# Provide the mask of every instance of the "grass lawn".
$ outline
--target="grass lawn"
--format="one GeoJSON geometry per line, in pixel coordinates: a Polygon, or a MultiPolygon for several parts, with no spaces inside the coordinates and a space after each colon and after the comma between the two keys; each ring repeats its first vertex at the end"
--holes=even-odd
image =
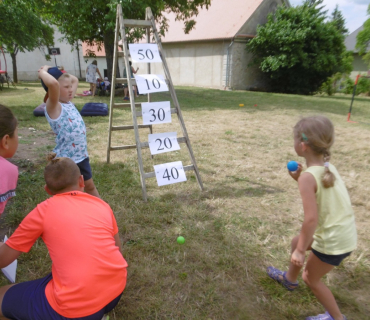
{"type": "MultiPolygon", "coordinates": [[[[328,116],[335,125],[336,141],[332,149],[332,163],[336,165],[349,190],[355,213],[358,230],[358,249],[339,267],[335,269],[324,279],[334,294],[343,313],[350,319],[369,319],[370,309],[370,148],[370,97],[356,97],[351,119],[359,123],[346,122],[351,97],[347,95],[328,96],[304,96],[178,87],[176,91],[205,189],[200,191],[193,172],[187,172],[187,182],[161,187],[157,187],[155,178],[147,180],[148,201],[143,203],[136,150],[111,152],[111,164],[105,163],[108,134],[108,117],[86,117],[88,147],[95,183],[102,198],[110,204],[116,216],[124,246],[124,256],[129,264],[127,286],[119,304],[111,314],[111,319],[298,319],[325,312],[301,279],[299,288],[294,292],[288,292],[270,279],[265,272],[266,266],[273,265],[284,270],[288,267],[290,239],[299,232],[303,218],[302,206],[296,182],[287,174],[286,163],[290,160],[299,160],[293,149],[292,128],[301,116],[320,114],[328,116]],[[176,239],[181,234],[186,240],[184,245],[177,244],[176,239]]],[[[1,232],[11,234],[25,215],[48,196],[43,190],[43,171],[45,154],[55,146],[46,118],[35,118],[31,112],[42,100],[44,93],[39,83],[24,83],[15,88],[5,88],[0,93],[0,101],[11,108],[19,120],[20,148],[13,160],[20,168],[17,196],[10,201],[0,222],[1,232]]],[[[22,255],[18,261],[17,281],[21,282],[45,276],[51,270],[51,262],[43,242],[39,240],[29,253],[22,255]]],[[[185,166],[191,163],[186,149],[182,143],[180,151],[162,154],[151,158],[149,148],[142,151],[145,172],[153,171],[153,165],[181,160],[185,166]]],[[[113,145],[134,144],[134,132],[113,132],[113,145]]],[[[177,119],[173,114],[173,123],[154,126],[154,133],[176,131],[182,136],[177,119]]],[[[130,110],[115,111],[114,125],[132,124],[130,110]]],[[[79,109],[87,102],[92,101],[109,103],[109,97],[75,97],[74,102],[79,109]]],[[[153,101],[170,100],[169,93],[153,94],[153,101]]],[[[140,141],[147,141],[148,130],[140,129],[140,141]]],[[[4,276],[0,276],[0,285],[9,284],[4,276]]],[[[86,90],[87,84],[81,83],[78,91],[86,90]]],[[[140,96],[138,101],[144,101],[144,96],[140,96]]]]}

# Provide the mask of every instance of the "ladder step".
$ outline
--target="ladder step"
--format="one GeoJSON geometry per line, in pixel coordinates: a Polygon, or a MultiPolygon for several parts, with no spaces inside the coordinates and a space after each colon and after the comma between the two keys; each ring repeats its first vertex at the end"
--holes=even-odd
{"type": "Polygon", "coordinates": [[[122,51],[117,51],[118,57],[124,57],[124,52],[122,51]]]}
{"type": "MultiPolygon", "coordinates": [[[[113,131],[126,130],[134,129],[134,126],[132,125],[129,125],[125,126],[112,126],[111,130],[113,131]]],[[[139,129],[140,128],[149,128],[152,126],[150,125],[137,125],[139,129]]]]}
{"type": "MultiPolygon", "coordinates": [[[[142,111],[140,110],[141,111],[136,111],[136,116],[138,117],[142,117],[142,111]]],[[[177,109],[175,108],[171,108],[171,114],[173,114],[177,113],[177,109]]],[[[137,103],[140,105],[141,105],[141,103],[137,103]]]]}
{"type": "MultiPolygon", "coordinates": [[[[178,143],[186,143],[186,138],[184,137],[181,137],[177,138],[178,143]]],[[[140,144],[141,148],[149,148],[149,143],[147,142],[143,142],[140,144]]]]}
{"type": "MultiPolygon", "coordinates": [[[[128,83],[128,78],[117,78],[115,79],[117,83],[124,83],[124,84],[128,83]]],[[[136,81],[133,77],[131,80],[131,81],[133,85],[136,85],[136,81]]]]}
{"type": "MultiPolygon", "coordinates": [[[[114,103],[113,106],[113,108],[127,108],[128,106],[128,109],[131,105],[131,103],[114,103]]],[[[135,103],[136,108],[137,107],[140,107],[141,105],[141,103],[135,103]]]]}
{"type": "Polygon", "coordinates": [[[122,150],[129,149],[136,149],[136,145],[127,145],[123,146],[118,146],[110,147],[110,151],[122,150]]]}
{"type": "Polygon", "coordinates": [[[127,19],[123,19],[124,28],[125,27],[141,27],[145,28],[153,26],[150,20],[141,20],[127,19]]]}
{"type": "MultiPolygon", "coordinates": [[[[150,178],[152,178],[156,176],[155,173],[156,172],[152,172],[148,173],[144,173],[144,175],[143,175],[145,179],[150,178]]],[[[183,167],[184,171],[189,171],[194,170],[194,165],[187,165],[189,166],[185,166],[183,167]]]]}

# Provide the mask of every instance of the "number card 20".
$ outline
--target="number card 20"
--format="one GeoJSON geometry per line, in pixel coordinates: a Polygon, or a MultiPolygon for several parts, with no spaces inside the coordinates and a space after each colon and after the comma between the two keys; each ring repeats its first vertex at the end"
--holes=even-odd
{"type": "Polygon", "coordinates": [[[157,44],[129,44],[129,49],[131,57],[133,62],[162,62],[162,60],[159,53],[158,46],[157,44]]]}
{"type": "Polygon", "coordinates": [[[187,180],[186,177],[181,160],[180,161],[174,162],[157,165],[154,166],[154,169],[158,185],[159,186],[167,185],[175,183],[182,182],[187,180]]]}
{"type": "Polygon", "coordinates": [[[148,74],[138,75],[135,74],[134,76],[140,93],[142,94],[160,92],[168,91],[168,87],[163,76],[161,75],[148,74]]]}
{"type": "Polygon", "coordinates": [[[152,124],[171,123],[172,120],[171,115],[171,111],[170,102],[168,101],[161,101],[163,102],[159,102],[143,103],[141,104],[142,108],[142,113],[143,121],[143,125],[152,124]]]}
{"type": "Polygon", "coordinates": [[[180,150],[180,147],[177,140],[177,133],[175,132],[168,132],[164,133],[150,134],[148,136],[148,141],[150,150],[152,155],[178,150],[180,150]]]}

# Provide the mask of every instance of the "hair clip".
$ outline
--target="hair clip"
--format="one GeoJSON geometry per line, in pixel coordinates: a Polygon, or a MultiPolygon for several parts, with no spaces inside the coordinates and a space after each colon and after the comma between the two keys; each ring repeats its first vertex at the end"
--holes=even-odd
{"type": "Polygon", "coordinates": [[[302,134],[302,138],[304,141],[308,141],[308,140],[307,136],[303,133],[302,134]]]}

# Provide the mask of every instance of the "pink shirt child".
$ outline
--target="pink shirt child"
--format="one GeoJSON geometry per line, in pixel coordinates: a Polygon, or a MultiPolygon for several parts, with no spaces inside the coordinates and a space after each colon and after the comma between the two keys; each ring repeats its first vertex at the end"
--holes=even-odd
{"type": "Polygon", "coordinates": [[[8,200],[16,195],[15,192],[16,187],[18,178],[18,167],[14,165],[2,157],[0,155],[0,216],[3,212],[6,204],[8,200]]]}

